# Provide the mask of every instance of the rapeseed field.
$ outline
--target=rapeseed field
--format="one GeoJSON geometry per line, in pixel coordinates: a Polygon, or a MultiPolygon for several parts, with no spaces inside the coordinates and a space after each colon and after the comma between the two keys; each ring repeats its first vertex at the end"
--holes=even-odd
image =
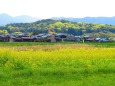
{"type": "Polygon", "coordinates": [[[115,81],[114,83],[115,77],[115,48],[97,47],[93,47],[85,45],[79,47],[75,45],[49,45],[45,46],[43,45],[42,47],[38,46],[38,48],[32,47],[34,48],[29,48],[25,46],[23,47],[12,47],[0,48],[0,85],[3,86],[65,86],[91,86],[115,86],[115,81]]]}

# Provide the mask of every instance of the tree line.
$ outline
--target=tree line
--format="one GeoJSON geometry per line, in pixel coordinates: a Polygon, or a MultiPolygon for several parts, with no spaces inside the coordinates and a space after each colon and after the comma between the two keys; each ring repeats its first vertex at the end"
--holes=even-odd
{"type": "Polygon", "coordinates": [[[84,35],[88,34],[98,37],[102,36],[106,37],[106,36],[108,37],[115,36],[115,26],[108,24],[94,24],[88,23],[76,22],[72,22],[64,20],[57,20],[47,19],[45,20],[41,20],[36,22],[28,23],[18,23],[8,24],[5,26],[0,26],[0,30],[7,30],[9,34],[10,33],[18,32],[29,33],[37,34],[40,33],[47,33],[47,29],[50,28],[57,33],[65,33],[75,35],[84,35]]]}

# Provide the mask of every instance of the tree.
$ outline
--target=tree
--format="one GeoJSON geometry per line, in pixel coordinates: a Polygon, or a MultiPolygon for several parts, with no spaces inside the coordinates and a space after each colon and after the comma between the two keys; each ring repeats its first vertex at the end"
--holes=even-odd
{"type": "Polygon", "coordinates": [[[8,34],[8,31],[6,30],[0,30],[0,34],[8,34]]]}

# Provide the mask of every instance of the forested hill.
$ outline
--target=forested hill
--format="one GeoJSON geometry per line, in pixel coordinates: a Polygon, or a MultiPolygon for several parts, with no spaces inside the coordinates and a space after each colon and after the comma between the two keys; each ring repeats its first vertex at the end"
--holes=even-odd
{"type": "Polygon", "coordinates": [[[1,31],[2,30],[6,30],[10,33],[15,32],[27,32],[42,33],[47,33],[47,28],[50,28],[54,30],[55,32],[60,33],[64,33],[76,35],[91,34],[93,33],[93,35],[108,35],[106,34],[113,36],[115,36],[115,26],[104,24],[92,24],[88,23],[76,22],[72,22],[64,20],[57,20],[48,19],[44,20],[41,20],[36,22],[30,23],[19,23],[9,24],[5,26],[0,26],[1,31]]]}

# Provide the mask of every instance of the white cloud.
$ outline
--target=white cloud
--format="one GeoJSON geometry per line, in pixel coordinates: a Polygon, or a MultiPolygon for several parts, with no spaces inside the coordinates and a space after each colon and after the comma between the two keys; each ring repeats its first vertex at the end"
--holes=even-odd
{"type": "Polygon", "coordinates": [[[13,16],[24,15],[28,15],[42,18],[59,17],[78,17],[95,16],[93,17],[98,16],[106,16],[110,17],[111,16],[115,16],[114,8],[115,8],[114,2],[115,2],[114,0],[0,0],[0,13],[7,13],[13,16]]]}

